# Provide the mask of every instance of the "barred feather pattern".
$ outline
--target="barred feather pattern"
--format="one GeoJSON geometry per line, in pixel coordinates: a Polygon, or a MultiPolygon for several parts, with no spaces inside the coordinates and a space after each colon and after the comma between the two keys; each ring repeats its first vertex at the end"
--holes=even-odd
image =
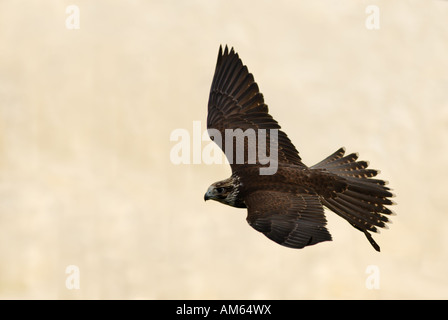
{"type": "Polygon", "coordinates": [[[346,189],[342,192],[338,193],[331,197],[325,196],[320,197],[323,205],[348,221],[351,225],[364,233],[369,241],[376,250],[380,252],[380,248],[374,240],[369,232],[379,232],[378,228],[388,228],[387,223],[391,222],[388,216],[395,214],[386,206],[395,204],[390,198],[395,196],[388,187],[386,181],[373,178],[381,171],[368,168],[369,163],[366,161],[357,161],[358,157],[358,153],[352,153],[345,156],[345,149],[341,148],[334,153],[317,164],[311,167],[311,169],[325,170],[342,178],[346,181],[347,185],[346,189]]]}

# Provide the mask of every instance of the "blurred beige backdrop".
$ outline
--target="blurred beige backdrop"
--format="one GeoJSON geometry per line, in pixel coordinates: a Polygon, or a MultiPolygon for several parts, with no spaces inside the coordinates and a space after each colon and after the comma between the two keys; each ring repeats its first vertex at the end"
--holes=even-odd
{"type": "Polygon", "coordinates": [[[0,299],[448,299],[448,207],[447,200],[448,156],[448,2],[435,0],[305,1],[85,1],[1,0],[0,13],[0,299]],[[245,221],[246,212],[202,199],[209,184],[230,175],[228,165],[174,165],[170,160],[170,133],[178,127],[192,131],[193,121],[201,121],[204,131],[208,96],[220,43],[234,46],[258,83],[273,114],[295,144],[306,164],[312,165],[342,146],[370,162],[397,193],[393,225],[375,237],[383,252],[376,253],[362,234],[331,212],[326,213],[334,241],[298,250],[281,247],[251,228],[245,221]],[[369,30],[365,25],[368,5],[376,5],[380,11],[380,29],[369,30]],[[67,29],[68,5],[79,6],[80,29],[67,29]],[[73,265],[79,269],[79,289],[71,288],[73,273],[66,268],[73,265]],[[378,288],[369,288],[369,266],[375,266],[378,288]]]}

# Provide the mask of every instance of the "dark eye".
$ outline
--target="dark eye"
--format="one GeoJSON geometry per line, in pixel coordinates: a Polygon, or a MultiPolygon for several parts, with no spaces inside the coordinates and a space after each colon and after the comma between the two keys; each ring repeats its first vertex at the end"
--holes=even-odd
{"type": "Polygon", "coordinates": [[[218,188],[216,188],[216,191],[218,194],[222,194],[220,193],[224,192],[224,188],[220,187],[218,188]]]}

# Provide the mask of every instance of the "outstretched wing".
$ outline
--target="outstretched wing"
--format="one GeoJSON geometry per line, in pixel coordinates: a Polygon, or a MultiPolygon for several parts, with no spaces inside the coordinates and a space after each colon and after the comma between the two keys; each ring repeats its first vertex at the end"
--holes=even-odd
{"type": "Polygon", "coordinates": [[[323,241],[328,241],[332,240],[331,236],[326,227],[326,220],[324,214],[324,210],[317,195],[313,194],[297,194],[281,191],[267,191],[257,191],[247,196],[245,200],[248,210],[247,221],[253,228],[267,236],[270,239],[284,246],[292,248],[302,248],[306,246],[316,244],[323,241]]]}
{"type": "Polygon", "coordinates": [[[256,156],[255,164],[259,165],[258,151],[252,145],[248,145],[249,135],[244,138],[244,162],[237,158],[237,141],[233,141],[231,150],[226,150],[226,129],[235,130],[240,129],[244,132],[255,134],[257,146],[261,138],[265,140],[266,155],[270,155],[271,129],[277,129],[278,138],[275,145],[278,152],[278,162],[294,164],[304,167],[298,152],[285,133],[280,130],[280,125],[274,120],[270,114],[253,76],[242,62],[237,53],[234,52],[233,48],[229,51],[226,45],[224,52],[220,46],[215,73],[211,88],[208,105],[207,127],[211,138],[217,142],[226,155],[231,165],[233,173],[242,164],[254,163],[249,161],[248,152],[254,152],[256,156]],[[210,129],[215,129],[220,133],[222,140],[218,142],[212,134],[210,129]],[[258,129],[266,129],[266,135],[259,135],[258,129]]]}

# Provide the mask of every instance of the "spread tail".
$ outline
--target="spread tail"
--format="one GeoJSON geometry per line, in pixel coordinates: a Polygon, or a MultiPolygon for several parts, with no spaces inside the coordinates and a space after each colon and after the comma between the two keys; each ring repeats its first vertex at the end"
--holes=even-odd
{"type": "Polygon", "coordinates": [[[378,170],[368,169],[368,162],[364,161],[356,161],[359,155],[354,153],[344,156],[345,152],[345,148],[341,148],[311,168],[327,171],[338,176],[342,180],[346,182],[346,188],[341,192],[331,195],[321,195],[321,200],[322,204],[342,217],[350,223],[354,227],[363,232],[375,250],[380,251],[380,248],[374,240],[369,232],[379,232],[377,228],[387,228],[387,222],[390,222],[387,216],[394,213],[385,206],[395,204],[390,198],[394,196],[386,185],[387,181],[371,178],[376,176],[379,172],[378,170]]]}

